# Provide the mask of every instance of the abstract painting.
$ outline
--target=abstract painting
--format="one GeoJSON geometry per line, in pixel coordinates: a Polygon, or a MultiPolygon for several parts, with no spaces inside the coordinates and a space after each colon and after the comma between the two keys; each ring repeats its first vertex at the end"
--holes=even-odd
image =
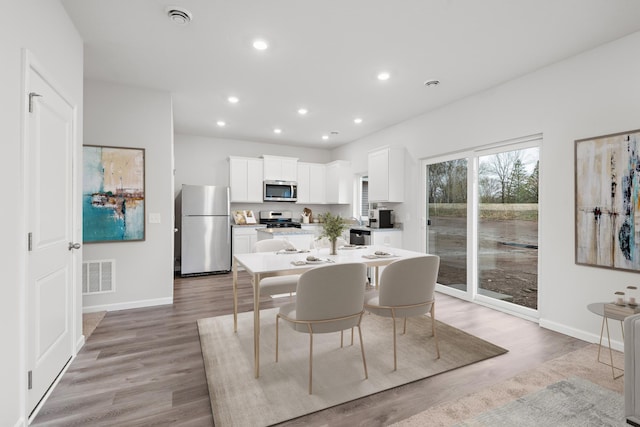
{"type": "Polygon", "coordinates": [[[575,232],[576,246],[575,255],[577,264],[608,268],[639,271],[640,265],[640,130],[631,131],[575,141],[575,232]]]}
{"type": "Polygon", "coordinates": [[[86,145],[83,148],[83,243],[134,241],[145,241],[145,149],[86,145]]]}

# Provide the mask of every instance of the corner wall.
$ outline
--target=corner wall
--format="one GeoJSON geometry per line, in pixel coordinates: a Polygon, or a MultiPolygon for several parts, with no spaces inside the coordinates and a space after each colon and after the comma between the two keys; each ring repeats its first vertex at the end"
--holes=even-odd
{"type": "Polygon", "coordinates": [[[173,303],[173,136],[172,101],[169,93],[97,81],[85,80],[85,127],[84,144],[141,148],[145,148],[145,214],[146,240],[141,242],[95,243],[84,244],[83,261],[116,259],[116,292],[83,296],[84,311],[115,310],[173,303]],[[149,223],[149,214],[160,214],[161,223],[149,223]]]}
{"type": "MultiPolygon", "coordinates": [[[[615,291],[640,282],[639,274],[576,265],[574,261],[574,140],[640,128],[640,57],[636,54],[640,49],[640,32],[631,35],[439,109],[334,150],[331,157],[350,159],[356,171],[366,169],[366,157],[361,154],[382,145],[405,146],[408,152],[405,175],[406,195],[401,214],[404,225],[404,242],[407,249],[421,250],[421,216],[420,160],[475,147],[539,133],[544,134],[540,160],[539,274],[539,309],[540,325],[572,336],[594,342],[599,336],[601,319],[587,310],[588,303],[612,300],[615,291]]],[[[618,348],[622,347],[619,327],[611,329],[618,348]]],[[[447,90],[445,81],[437,90],[447,90]]]]}

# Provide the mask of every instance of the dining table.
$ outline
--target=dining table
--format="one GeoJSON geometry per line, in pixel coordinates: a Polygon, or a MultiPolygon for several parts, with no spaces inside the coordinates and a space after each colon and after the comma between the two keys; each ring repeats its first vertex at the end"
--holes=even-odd
{"type": "Polygon", "coordinates": [[[331,256],[329,248],[305,250],[247,253],[234,255],[232,268],[233,282],[233,299],[234,333],[237,332],[238,301],[237,288],[239,267],[244,268],[252,277],[254,312],[253,332],[254,336],[254,372],[255,378],[259,378],[260,372],[260,359],[259,355],[260,343],[260,311],[259,307],[260,297],[260,280],[267,277],[283,275],[300,274],[308,270],[323,265],[358,262],[374,269],[373,285],[377,287],[379,275],[379,268],[389,264],[396,260],[426,255],[424,253],[386,246],[357,246],[349,245],[337,249],[336,254],[331,256]],[[317,261],[307,261],[308,256],[319,259],[317,261]]]}

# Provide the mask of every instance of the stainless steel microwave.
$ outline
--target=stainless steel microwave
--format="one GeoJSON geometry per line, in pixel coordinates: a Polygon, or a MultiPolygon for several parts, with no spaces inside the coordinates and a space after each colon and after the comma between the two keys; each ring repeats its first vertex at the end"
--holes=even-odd
{"type": "Polygon", "coordinates": [[[263,201],[276,201],[297,202],[297,183],[292,181],[273,181],[265,180],[264,183],[263,201]]]}

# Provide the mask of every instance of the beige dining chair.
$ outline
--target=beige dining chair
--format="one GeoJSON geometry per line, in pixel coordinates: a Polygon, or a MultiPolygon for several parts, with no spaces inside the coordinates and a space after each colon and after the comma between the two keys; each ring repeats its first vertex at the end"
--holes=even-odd
{"type": "Polygon", "coordinates": [[[439,359],[440,355],[435,325],[435,305],[434,292],[439,268],[440,258],[435,255],[426,255],[418,257],[398,260],[387,265],[381,274],[379,290],[375,295],[370,297],[365,304],[365,310],[376,315],[393,318],[393,326],[394,372],[397,368],[396,318],[404,318],[403,336],[406,333],[407,317],[420,316],[430,312],[431,319],[432,333],[435,343],[437,358],[439,359]]]}
{"type": "Polygon", "coordinates": [[[302,274],[298,280],[296,301],[281,307],[276,317],[276,348],[275,361],[278,362],[279,342],[279,318],[285,319],[295,331],[309,334],[309,394],[312,394],[313,350],[313,336],[320,333],[341,332],[341,347],[343,331],[357,327],[359,335],[365,379],[368,379],[368,375],[360,323],[364,312],[364,294],[365,288],[363,284],[366,277],[366,266],[362,263],[346,263],[344,264],[331,264],[314,268],[302,274]]]}
{"type": "MultiPolygon", "coordinates": [[[[270,296],[287,293],[291,294],[296,291],[296,288],[300,275],[285,275],[283,276],[274,276],[261,279],[259,283],[260,291],[260,295],[268,295],[270,296]]],[[[288,249],[295,249],[295,247],[288,241],[280,239],[264,239],[256,242],[253,249],[254,252],[275,252],[288,249]]]]}

